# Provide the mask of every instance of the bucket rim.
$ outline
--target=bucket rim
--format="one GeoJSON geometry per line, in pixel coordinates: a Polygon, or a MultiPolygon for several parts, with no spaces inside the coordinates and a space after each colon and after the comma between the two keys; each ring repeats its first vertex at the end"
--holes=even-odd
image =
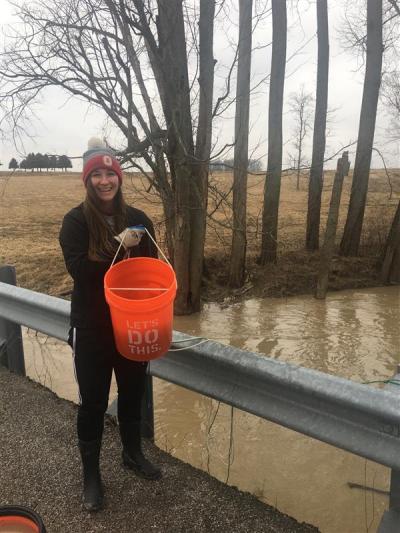
{"type": "Polygon", "coordinates": [[[25,517],[18,514],[13,513],[8,515],[0,515],[0,532],[2,531],[4,526],[6,527],[5,532],[6,532],[8,527],[13,526],[24,526],[29,528],[32,533],[40,533],[39,527],[35,521],[30,518],[25,517]]]}
{"type": "Polygon", "coordinates": [[[128,304],[132,304],[133,303],[139,307],[147,308],[150,305],[160,308],[170,304],[171,299],[171,295],[175,296],[177,289],[177,283],[175,271],[170,264],[157,258],[145,257],[136,257],[134,258],[129,258],[118,262],[108,269],[104,277],[104,290],[107,303],[110,305],[109,297],[113,300],[111,305],[121,308],[128,304]],[[163,287],[165,290],[159,295],[144,299],[127,298],[120,296],[115,292],[111,290],[107,284],[108,280],[108,275],[111,270],[122,266],[129,262],[137,262],[139,261],[152,262],[156,261],[162,264],[171,272],[173,277],[171,285],[168,287],[163,287]]]}
{"type": "Polygon", "coordinates": [[[19,505],[2,505],[0,508],[0,524],[13,521],[16,523],[20,522],[30,526],[32,530],[41,533],[47,533],[42,519],[39,514],[30,508],[19,505]],[[35,530],[31,527],[34,526],[35,530]]]}

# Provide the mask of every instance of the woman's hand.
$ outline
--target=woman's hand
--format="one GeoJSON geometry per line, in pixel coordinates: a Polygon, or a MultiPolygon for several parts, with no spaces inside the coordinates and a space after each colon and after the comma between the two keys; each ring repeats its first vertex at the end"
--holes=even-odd
{"type": "Polygon", "coordinates": [[[135,226],[126,228],[118,235],[114,237],[118,242],[122,243],[123,247],[127,250],[133,247],[138,245],[140,243],[141,239],[145,232],[145,227],[135,226]]]}

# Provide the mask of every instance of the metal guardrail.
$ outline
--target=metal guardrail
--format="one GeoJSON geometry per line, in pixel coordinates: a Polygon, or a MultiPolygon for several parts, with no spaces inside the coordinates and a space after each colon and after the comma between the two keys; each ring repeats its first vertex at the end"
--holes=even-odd
{"type": "MultiPolygon", "coordinates": [[[[400,395],[394,390],[381,390],[313,370],[269,358],[211,341],[207,341],[199,346],[176,352],[171,352],[163,358],[152,361],[149,368],[150,374],[208,396],[248,412],[392,468],[396,474],[400,469],[400,395]]],[[[60,299],[0,282],[0,316],[65,341],[67,337],[70,303],[60,299]]],[[[400,507],[399,498],[391,499],[396,517],[400,507]]],[[[174,332],[174,340],[191,339],[182,333],[174,332]]],[[[396,531],[400,531],[399,522],[396,522],[396,531]]],[[[389,527],[378,531],[392,531],[389,527]]]]}
{"type": "MultiPolygon", "coordinates": [[[[400,469],[400,395],[388,390],[380,390],[310,369],[272,359],[208,340],[200,346],[172,353],[150,363],[150,374],[219,400],[243,410],[393,468],[400,469]]],[[[67,337],[70,306],[68,301],[6,284],[0,282],[0,316],[12,321],[65,341],[67,337]]],[[[174,340],[191,339],[182,333],[174,332],[174,340]]]]}

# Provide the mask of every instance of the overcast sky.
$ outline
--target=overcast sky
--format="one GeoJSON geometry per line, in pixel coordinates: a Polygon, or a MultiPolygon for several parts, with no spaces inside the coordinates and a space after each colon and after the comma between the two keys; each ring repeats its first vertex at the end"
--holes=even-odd
{"type": "MultiPolygon", "coordinates": [[[[34,141],[26,137],[24,144],[25,153],[34,152],[65,154],[72,157],[82,154],[90,137],[94,135],[102,136],[104,116],[100,110],[87,108],[86,104],[69,97],[56,88],[46,90],[42,105],[36,106],[36,113],[40,120],[34,123],[34,141]]],[[[358,126],[364,71],[357,63],[357,59],[341,49],[337,32],[339,26],[342,0],[329,3],[330,55],[329,107],[336,109],[333,122],[330,126],[332,136],[328,139],[327,156],[357,139],[358,126]]],[[[288,12],[288,22],[289,28],[287,58],[311,38],[310,42],[287,66],[288,77],[285,83],[284,139],[285,143],[284,166],[289,166],[290,139],[293,131],[293,117],[287,106],[290,94],[299,90],[303,83],[307,92],[315,93],[316,65],[316,19],[314,3],[304,0],[300,0],[300,7],[302,24],[298,24],[298,13],[288,12]]],[[[262,157],[265,164],[267,149],[268,94],[268,84],[266,81],[252,97],[251,113],[250,151],[255,150],[254,157],[262,157]]],[[[375,144],[383,151],[389,166],[400,167],[399,145],[387,143],[388,116],[382,106],[378,117],[375,144]]],[[[214,53],[220,73],[228,63],[232,53],[227,45],[229,38],[234,39],[237,31],[232,25],[228,36],[221,31],[216,32],[214,53]]],[[[254,53],[252,59],[252,79],[254,84],[270,72],[270,48],[265,48],[254,53]]],[[[233,119],[216,123],[214,137],[220,145],[232,142],[233,132],[233,119]]],[[[0,144],[0,160],[7,169],[10,158],[15,156],[19,162],[23,154],[18,152],[11,142],[6,140],[0,144]]],[[[254,35],[253,46],[265,44],[270,41],[270,18],[260,26],[254,35]]],[[[6,0],[0,0],[0,12],[2,16],[2,26],[12,23],[11,8],[6,0]]],[[[223,86],[216,80],[216,98],[223,86]]],[[[354,163],[355,146],[350,149],[350,158],[354,163]]],[[[381,162],[374,157],[372,166],[381,167],[381,162]]],[[[74,160],[74,166],[77,170],[81,168],[80,160],[74,160]]],[[[233,22],[238,14],[233,10],[229,14],[233,22]]],[[[311,134],[308,141],[308,154],[311,143],[311,134]]],[[[336,157],[329,166],[336,166],[336,157]]],[[[229,114],[232,119],[234,113],[233,107],[229,114]]],[[[227,19],[225,25],[230,26],[227,19]]]]}

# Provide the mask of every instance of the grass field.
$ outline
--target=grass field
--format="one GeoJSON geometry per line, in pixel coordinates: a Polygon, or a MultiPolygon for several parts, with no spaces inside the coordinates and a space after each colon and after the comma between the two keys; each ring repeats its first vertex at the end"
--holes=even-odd
{"type": "MultiPolygon", "coordinates": [[[[221,193],[228,193],[233,179],[229,172],[211,175],[212,186],[209,201],[209,212],[213,213],[208,225],[206,248],[206,268],[204,299],[215,300],[253,295],[260,296],[275,296],[305,293],[313,290],[318,263],[318,253],[304,253],[304,241],[307,204],[307,177],[303,178],[298,192],[293,176],[283,176],[279,222],[279,264],[258,267],[255,260],[259,251],[264,176],[249,176],[248,205],[248,280],[243,290],[230,291],[226,286],[231,236],[230,226],[231,222],[230,197],[221,203],[221,193]]],[[[58,241],[58,234],[63,215],[84,198],[84,188],[78,173],[17,173],[1,172],[0,177],[0,263],[15,265],[17,272],[18,285],[57,296],[71,288],[71,281],[65,269],[58,241]]],[[[329,286],[334,289],[377,285],[376,265],[400,196],[400,171],[390,171],[391,187],[383,171],[371,171],[360,258],[335,258],[329,286]]],[[[152,195],[146,192],[145,185],[139,176],[125,176],[124,189],[127,202],[146,211],[154,220],[160,244],[164,243],[163,215],[160,202],[152,195]]],[[[328,171],[325,176],[323,199],[321,236],[323,233],[330,199],[333,171],[328,171]]],[[[346,215],[351,184],[351,174],[344,183],[338,234],[340,239],[346,215]]]]}

